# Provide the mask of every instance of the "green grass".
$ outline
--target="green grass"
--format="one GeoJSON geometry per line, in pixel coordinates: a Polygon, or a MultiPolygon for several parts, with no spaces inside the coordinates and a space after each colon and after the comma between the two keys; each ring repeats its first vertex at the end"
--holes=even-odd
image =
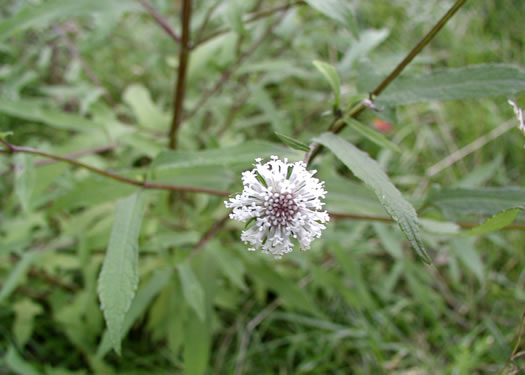
{"type": "MultiPolygon", "coordinates": [[[[470,239],[422,231],[433,265],[425,267],[396,225],[355,220],[331,220],[322,239],[314,242],[309,252],[297,251],[280,260],[247,251],[238,238],[243,227],[229,220],[199,251],[194,248],[205,233],[227,213],[220,197],[188,193],[147,192],[148,204],[140,234],[139,295],[158,270],[173,269],[173,275],[142,307],[122,343],[122,356],[110,351],[103,357],[96,356],[105,328],[97,294],[97,281],[114,219],[114,201],[130,194],[134,189],[61,163],[37,167],[29,211],[23,210],[15,193],[17,184],[8,156],[0,155],[0,283],[5,287],[20,256],[29,250],[42,253],[26,273],[16,280],[16,290],[0,302],[0,374],[25,373],[6,353],[13,349],[40,374],[335,374],[498,374],[513,351],[525,300],[523,230],[501,231],[470,239]],[[183,292],[176,266],[188,257],[204,294],[205,321],[200,322],[183,292]]],[[[109,104],[50,23],[0,40],[0,100],[32,100],[45,107],[85,117],[103,126],[83,132],[62,129],[21,115],[0,112],[0,132],[13,130],[10,143],[64,154],[119,142],[112,150],[82,157],[82,162],[139,179],[153,179],[145,168],[166,145],[179,48],[145,12],[133,12],[118,17],[103,13],[58,19],[81,56],[116,103],[109,104]],[[134,106],[124,95],[131,85],[142,85],[152,98],[152,109],[141,99],[134,106]],[[152,122],[139,123],[141,109],[152,122]]],[[[355,41],[348,30],[305,5],[288,12],[270,36],[193,116],[182,123],[179,135],[179,150],[190,151],[227,147],[255,139],[280,143],[274,131],[307,142],[327,129],[332,119],[330,86],[310,62],[318,59],[336,65],[355,41]]],[[[506,96],[469,100],[420,103],[398,107],[391,117],[394,130],[384,135],[402,149],[401,155],[384,149],[347,129],[340,134],[379,161],[395,185],[419,210],[432,189],[524,186],[524,140],[506,96]],[[481,145],[430,177],[432,167],[461,148],[478,141],[512,120],[516,126],[481,145]]],[[[522,64],[525,57],[522,1],[469,1],[403,74],[411,75],[442,68],[488,63],[522,64]]],[[[366,77],[385,76],[442,15],[451,2],[405,1],[360,2],[355,10],[359,30],[389,29],[388,37],[346,71],[340,71],[344,107],[358,91],[358,85],[371,86],[366,77]]],[[[192,52],[185,104],[188,114],[242,51],[247,51],[277,16],[250,24],[244,37],[230,33],[192,52]]],[[[325,150],[312,165],[340,198],[330,208],[358,214],[380,215],[382,210],[374,196],[365,191],[337,159],[325,150]]],[[[240,160],[224,167],[208,167],[164,172],[165,183],[183,181],[239,192],[241,171],[251,167],[253,160],[240,160]]],[[[179,6],[162,0],[151,2],[179,34],[179,6]]],[[[18,0],[0,1],[0,23],[30,3],[18,0]]],[[[194,2],[193,36],[212,2],[194,2]]],[[[225,6],[209,20],[208,32],[227,27],[225,6]]],[[[418,212],[423,219],[447,220],[437,208],[431,206],[418,212]]],[[[376,114],[369,111],[360,119],[371,127],[376,114]]],[[[484,217],[466,214],[461,221],[480,222],[484,217]]],[[[280,6],[283,1],[267,1],[262,10],[280,6]]]]}

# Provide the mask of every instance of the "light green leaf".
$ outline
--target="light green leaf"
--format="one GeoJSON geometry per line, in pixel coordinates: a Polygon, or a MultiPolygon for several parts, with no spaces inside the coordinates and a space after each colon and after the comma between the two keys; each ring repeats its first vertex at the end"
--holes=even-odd
{"type": "Polygon", "coordinates": [[[484,268],[482,260],[478,252],[473,245],[473,240],[465,238],[460,239],[453,239],[450,243],[453,256],[454,255],[471,271],[476,275],[480,283],[482,284],[484,280],[484,268]]]}
{"type": "Polygon", "coordinates": [[[11,369],[15,374],[22,375],[41,375],[41,373],[35,369],[32,365],[25,361],[19,354],[13,346],[10,346],[5,357],[5,363],[9,369],[11,369]]]}
{"type": "Polygon", "coordinates": [[[182,286],[183,294],[187,302],[196,313],[200,320],[204,321],[206,313],[205,308],[205,294],[200,282],[194,273],[188,260],[177,266],[182,286]]]}
{"type": "Polygon", "coordinates": [[[0,139],[4,139],[8,137],[9,136],[13,135],[13,132],[11,131],[7,131],[5,132],[0,132],[0,139]]]}
{"type": "MultiPolygon", "coordinates": [[[[125,316],[121,332],[121,339],[125,337],[133,324],[147,309],[152,301],[158,294],[169,282],[173,273],[171,269],[162,269],[156,271],[149,281],[139,289],[131,304],[131,305],[125,316]]],[[[111,348],[112,344],[110,336],[109,330],[105,330],[101,343],[97,351],[97,355],[100,359],[105,356],[111,348]]]]}
{"type": "Polygon", "coordinates": [[[207,321],[204,321],[193,314],[189,312],[184,329],[184,350],[183,354],[184,362],[184,374],[189,375],[204,375],[208,366],[210,352],[211,338],[211,333],[207,321]]]}
{"type": "Polygon", "coordinates": [[[42,306],[27,298],[24,299],[20,300],[13,304],[13,310],[15,313],[15,321],[13,327],[13,332],[19,346],[23,348],[32,335],[35,317],[43,312],[42,306]]]}
{"type": "Polygon", "coordinates": [[[0,41],[12,35],[33,27],[45,27],[57,19],[64,19],[71,16],[93,13],[107,14],[108,13],[119,13],[127,10],[140,9],[138,4],[132,1],[126,1],[88,0],[62,1],[64,0],[49,0],[36,5],[29,3],[19,12],[13,16],[5,18],[0,23],[0,41]]]}
{"type": "Polygon", "coordinates": [[[30,121],[40,122],[55,128],[66,130],[72,130],[86,132],[96,129],[101,129],[101,125],[97,123],[80,116],[64,112],[57,109],[44,107],[41,103],[34,100],[23,99],[19,99],[15,101],[0,98],[0,112],[8,115],[30,121]]]}
{"type": "Polygon", "coordinates": [[[17,154],[14,159],[15,161],[15,191],[25,212],[29,211],[31,207],[31,199],[35,183],[35,173],[33,165],[33,158],[26,154],[17,154]]]}
{"type": "Polygon", "coordinates": [[[457,234],[460,236],[468,236],[481,235],[502,229],[511,224],[517,217],[521,210],[520,208],[514,208],[506,211],[503,211],[492,217],[488,219],[479,225],[467,231],[457,234]]]}
{"type": "Polygon", "coordinates": [[[389,149],[395,152],[401,153],[401,151],[399,147],[387,139],[381,134],[374,130],[362,124],[358,121],[352,118],[345,118],[345,121],[349,127],[356,131],[363,136],[378,145],[389,149]]]}
{"type": "Polygon", "coordinates": [[[142,85],[135,84],[129,86],[124,93],[123,99],[132,109],[140,125],[146,128],[155,129],[166,129],[169,125],[169,115],[165,113],[154,103],[148,90],[142,85]]]}
{"type": "Polygon", "coordinates": [[[152,168],[184,168],[200,166],[220,166],[240,164],[245,164],[249,165],[253,164],[255,159],[259,157],[264,158],[272,155],[285,156],[300,156],[300,154],[280,145],[263,141],[248,141],[238,145],[216,149],[212,149],[201,151],[164,151],[153,161],[152,168]]]}
{"type": "Polygon", "coordinates": [[[112,344],[115,351],[120,354],[121,341],[126,313],[129,309],[139,281],[138,272],[138,240],[142,218],[144,214],[144,196],[139,192],[117,202],[116,214],[106,254],[98,282],[98,293],[112,344]]]}
{"type": "Polygon", "coordinates": [[[325,133],[313,140],[318,142],[330,149],[354,174],[374,190],[381,203],[390,216],[397,222],[416,251],[426,263],[430,263],[431,261],[424,247],[419,231],[418,220],[416,212],[412,205],[403,197],[399,191],[392,183],[376,161],[368,155],[340,137],[331,133],[325,133]]]}
{"type": "Polygon", "coordinates": [[[343,0],[306,0],[307,5],[308,4],[330,18],[334,19],[346,27],[356,36],[358,35],[358,30],[356,22],[352,11],[349,6],[347,1],[343,0]]]}
{"type": "Polygon", "coordinates": [[[277,132],[273,133],[282,141],[290,147],[294,149],[307,152],[311,150],[307,144],[293,138],[277,132]]]}
{"type": "Polygon", "coordinates": [[[450,219],[454,219],[460,217],[471,214],[478,215],[494,215],[502,211],[523,206],[525,203],[525,189],[518,187],[504,187],[502,188],[452,189],[448,189],[437,191],[432,191],[429,195],[426,205],[434,205],[441,209],[444,215],[450,219]]]}
{"type": "Polygon", "coordinates": [[[317,68],[329,83],[333,90],[335,99],[333,104],[338,108],[340,101],[340,81],[339,76],[336,69],[331,65],[327,63],[320,61],[313,61],[313,65],[317,68]]]}
{"type": "Polygon", "coordinates": [[[488,65],[477,65],[436,71],[415,77],[401,78],[392,83],[377,99],[376,103],[380,105],[396,105],[437,100],[449,100],[495,96],[511,96],[525,90],[525,72],[519,68],[511,65],[488,65]]]}
{"type": "Polygon", "coordinates": [[[39,256],[40,254],[34,251],[30,251],[25,253],[24,253],[20,260],[16,264],[12,270],[3,284],[0,293],[0,303],[10,296],[11,294],[16,288],[20,283],[27,272],[32,265],[39,256]]]}

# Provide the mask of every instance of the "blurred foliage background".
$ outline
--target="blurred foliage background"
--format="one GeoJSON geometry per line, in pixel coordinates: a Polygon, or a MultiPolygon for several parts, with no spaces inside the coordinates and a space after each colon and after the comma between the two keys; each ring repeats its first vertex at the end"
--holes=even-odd
{"type": "MultiPolygon", "coordinates": [[[[121,356],[113,352],[97,293],[97,282],[115,218],[115,204],[138,189],[67,164],[21,154],[0,156],[0,374],[347,374],[494,374],[502,370],[515,343],[525,300],[523,214],[509,230],[470,237],[456,237],[457,223],[479,223],[492,214],[498,198],[524,201],[523,137],[505,95],[485,98],[418,103],[366,112],[360,119],[402,149],[399,154],[377,145],[347,128],[341,135],[378,160],[394,183],[418,209],[424,240],[434,265],[424,266],[396,225],[359,216],[385,217],[386,213],[373,193],[352,176],[335,157],[324,151],[312,164],[327,187],[327,209],[332,213],[352,214],[356,220],[333,217],[324,234],[308,252],[296,251],[281,260],[248,251],[238,238],[243,226],[225,219],[224,197],[198,193],[147,190],[139,243],[139,286],[123,322],[121,356]],[[458,197],[446,194],[451,189],[466,189],[458,197]],[[482,187],[498,188],[487,198],[482,187]]],[[[307,143],[328,128],[332,118],[332,90],[311,62],[319,59],[335,66],[341,79],[342,107],[347,108],[376,85],[454,3],[449,0],[340,1],[354,14],[346,26],[302,2],[214,0],[192,1],[191,48],[184,104],[185,116],[178,133],[177,151],[166,153],[180,46],[161,28],[141,1],[68,0],[0,0],[0,132],[13,131],[8,142],[75,158],[90,165],[136,179],[234,192],[241,190],[240,173],[252,166],[254,157],[275,155],[301,161],[303,153],[283,146],[275,131],[307,143]]],[[[490,63],[522,65],[525,57],[523,18],[525,2],[518,0],[469,1],[403,73],[407,77],[440,69],[490,63]]],[[[151,0],[152,6],[180,36],[181,1],[151,0]]],[[[505,373],[519,373],[519,358],[505,373]]],[[[523,108],[525,98],[514,97],[523,108]]]]}

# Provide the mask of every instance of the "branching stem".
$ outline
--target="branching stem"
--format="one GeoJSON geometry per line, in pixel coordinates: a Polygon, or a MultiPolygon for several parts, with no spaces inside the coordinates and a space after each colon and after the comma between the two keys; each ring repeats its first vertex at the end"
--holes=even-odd
{"type": "MultiPolygon", "coordinates": [[[[401,73],[406,67],[438,33],[461,7],[465,4],[467,0],[457,0],[456,2],[447,12],[432,28],[421,40],[392,71],[370,94],[371,98],[373,98],[381,94],[401,73]]],[[[340,118],[333,121],[329,129],[330,132],[337,134],[343,130],[346,126],[345,118],[340,118]]],[[[345,117],[357,118],[367,107],[361,102],[349,110],[345,115],[345,117]]],[[[312,149],[312,150],[305,161],[308,165],[319,154],[323,147],[319,144],[315,144],[312,149]]]]}

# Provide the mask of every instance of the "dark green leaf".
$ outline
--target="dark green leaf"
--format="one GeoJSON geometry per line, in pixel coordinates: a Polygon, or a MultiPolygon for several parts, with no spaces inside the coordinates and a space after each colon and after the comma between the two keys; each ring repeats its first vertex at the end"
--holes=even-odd
{"type": "Polygon", "coordinates": [[[426,252],[421,238],[419,232],[418,220],[416,212],[412,205],[403,197],[399,191],[392,183],[376,161],[368,155],[340,137],[331,133],[325,133],[313,140],[322,144],[332,151],[355,175],[362,180],[373,189],[383,206],[389,214],[398,224],[418,254],[422,257],[425,262],[430,263],[430,259],[426,252]]]}
{"type": "Polygon", "coordinates": [[[431,192],[427,201],[427,205],[433,205],[439,207],[445,216],[451,220],[460,217],[471,214],[478,215],[494,215],[502,211],[523,206],[525,203],[525,189],[518,187],[504,187],[502,188],[454,189],[448,189],[431,192]]]}
{"type": "Polygon", "coordinates": [[[352,118],[345,118],[345,121],[349,127],[353,129],[366,138],[378,145],[389,149],[395,152],[401,153],[401,151],[399,147],[387,139],[381,134],[374,130],[362,124],[358,121],[352,118]]]}
{"type": "Polygon", "coordinates": [[[486,97],[491,96],[511,96],[525,90],[525,72],[519,68],[511,65],[491,65],[487,64],[435,71],[421,76],[398,79],[377,98],[376,103],[380,105],[396,105],[437,100],[449,100],[486,97]]]}
{"type": "Polygon", "coordinates": [[[298,150],[307,152],[311,150],[310,149],[308,145],[300,141],[293,138],[277,132],[273,132],[279,139],[292,148],[298,150]]]}
{"type": "Polygon", "coordinates": [[[120,355],[120,347],[126,314],[130,307],[139,281],[138,270],[138,240],[142,218],[144,214],[144,198],[142,193],[138,192],[118,202],[116,206],[116,214],[104,262],[98,282],[98,292],[112,345],[115,351],[120,355]]]}
{"type": "Polygon", "coordinates": [[[212,149],[201,151],[166,151],[161,153],[152,164],[152,168],[185,168],[199,166],[211,166],[226,165],[245,164],[249,165],[253,164],[255,159],[268,157],[272,155],[285,156],[293,156],[298,154],[289,149],[277,144],[261,141],[248,141],[238,145],[216,149],[212,149]]]}

